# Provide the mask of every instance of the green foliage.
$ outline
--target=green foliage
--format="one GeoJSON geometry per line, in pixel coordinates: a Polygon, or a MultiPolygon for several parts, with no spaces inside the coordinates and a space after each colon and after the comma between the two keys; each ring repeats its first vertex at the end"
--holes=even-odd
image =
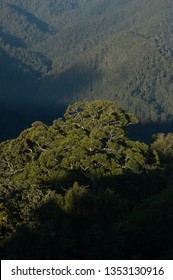
{"type": "Polygon", "coordinates": [[[173,134],[157,134],[151,147],[141,142],[130,140],[127,134],[128,126],[138,122],[134,115],[123,110],[127,109],[134,113],[143,121],[171,121],[173,116],[172,95],[172,52],[172,1],[158,0],[140,2],[139,0],[123,1],[71,0],[67,1],[39,0],[7,0],[0,3],[0,74],[1,78],[0,89],[0,129],[3,140],[13,136],[36,120],[29,129],[24,130],[16,139],[0,143],[0,226],[1,258],[19,259],[172,259],[173,254],[172,233],[172,202],[173,134]],[[68,107],[64,117],[56,119],[51,126],[42,122],[50,123],[58,114],[62,116],[65,106],[73,102],[77,102],[68,107]],[[122,109],[115,103],[104,99],[115,100],[121,105],[122,109]]]}
{"type": "Polygon", "coordinates": [[[123,109],[133,112],[143,122],[156,122],[169,121],[173,120],[172,91],[172,68],[173,64],[172,55],[172,16],[170,12],[172,8],[171,2],[167,0],[153,0],[150,6],[146,0],[142,2],[138,0],[126,1],[109,1],[105,0],[100,2],[96,0],[84,1],[60,1],[44,0],[41,5],[39,0],[26,1],[16,0],[1,1],[0,28],[0,49],[1,57],[0,74],[2,79],[0,86],[0,121],[1,139],[7,139],[15,136],[35,120],[39,119],[48,123],[64,112],[67,104],[79,101],[89,101],[97,99],[108,99],[118,102],[123,109]]]}
{"type": "Polygon", "coordinates": [[[154,139],[155,141],[151,144],[152,149],[157,151],[159,155],[161,160],[164,161],[170,162],[173,156],[173,133],[169,133],[166,135],[162,133],[158,133],[160,134],[155,135],[154,139]]]}
{"type": "Polygon", "coordinates": [[[56,120],[49,126],[39,121],[34,122],[31,127],[25,130],[15,139],[0,143],[0,196],[1,258],[20,259],[106,259],[164,258],[171,257],[172,247],[172,229],[168,229],[171,221],[172,177],[172,134],[165,135],[159,134],[151,147],[144,143],[130,140],[127,133],[127,127],[137,121],[134,116],[124,111],[114,102],[103,100],[99,100],[91,102],[78,102],[68,107],[64,117],[56,120]],[[160,250],[156,249],[158,244],[161,244],[160,250]],[[162,223],[162,230],[159,229],[162,223]],[[154,239],[153,247],[150,251],[154,239]]]}

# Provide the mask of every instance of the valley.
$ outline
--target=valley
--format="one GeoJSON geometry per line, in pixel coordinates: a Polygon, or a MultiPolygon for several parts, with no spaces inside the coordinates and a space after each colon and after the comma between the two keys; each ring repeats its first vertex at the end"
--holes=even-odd
{"type": "Polygon", "coordinates": [[[147,0],[142,2],[138,0],[122,1],[99,1],[95,0],[85,1],[63,1],[43,0],[41,6],[38,0],[27,1],[13,0],[1,1],[0,24],[0,97],[1,116],[0,127],[2,140],[16,136],[33,122],[38,119],[49,123],[64,113],[67,105],[77,101],[90,101],[98,99],[105,99],[115,101],[123,108],[135,114],[142,123],[158,124],[163,122],[169,126],[173,118],[173,80],[172,76],[173,64],[173,49],[172,45],[173,37],[173,24],[172,5],[171,1],[156,0],[151,3],[147,0]]]}

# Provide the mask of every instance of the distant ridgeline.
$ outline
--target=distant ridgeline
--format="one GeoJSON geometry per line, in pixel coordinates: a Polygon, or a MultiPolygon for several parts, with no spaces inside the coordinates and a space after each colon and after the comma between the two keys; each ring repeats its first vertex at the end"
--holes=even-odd
{"type": "Polygon", "coordinates": [[[173,134],[158,134],[150,146],[142,142],[129,140],[126,129],[137,122],[136,116],[124,111],[114,102],[102,100],[92,102],[78,102],[68,107],[63,118],[58,118],[49,126],[39,121],[33,123],[31,127],[23,131],[17,139],[5,141],[0,144],[0,221],[1,231],[0,235],[1,259],[156,259],[173,259],[173,217],[172,212],[173,190],[173,134]]]}
{"type": "Polygon", "coordinates": [[[108,0],[99,1],[95,0],[29,0],[5,0],[0,2],[0,134],[0,140],[16,137],[24,129],[30,126],[33,121],[40,120],[49,124],[56,118],[63,115],[68,105],[78,101],[92,101],[98,99],[115,100],[123,109],[134,113],[142,123],[142,129],[138,132],[139,124],[131,135],[149,142],[153,133],[163,131],[168,132],[173,130],[173,46],[173,17],[172,13],[173,7],[173,2],[169,0],[108,0]],[[144,127],[146,131],[143,136],[144,127]]]}

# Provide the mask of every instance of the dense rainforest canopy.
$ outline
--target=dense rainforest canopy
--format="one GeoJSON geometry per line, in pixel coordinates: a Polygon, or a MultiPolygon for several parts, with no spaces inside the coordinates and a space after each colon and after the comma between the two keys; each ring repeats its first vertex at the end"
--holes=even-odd
{"type": "Polygon", "coordinates": [[[150,146],[138,141],[133,141],[128,137],[127,128],[138,121],[133,114],[125,112],[113,101],[98,100],[93,102],[77,102],[67,108],[63,118],[56,119],[51,126],[39,121],[34,122],[31,127],[25,130],[15,139],[0,143],[0,193],[1,259],[171,259],[173,255],[173,206],[172,202],[173,198],[173,134],[165,135],[161,133],[157,135],[150,146]]]}
{"type": "Polygon", "coordinates": [[[25,128],[29,127],[33,121],[40,120],[46,123],[51,123],[54,119],[63,115],[68,104],[78,101],[92,101],[96,99],[104,99],[118,102],[122,108],[135,114],[139,120],[149,124],[149,130],[153,126],[158,131],[171,131],[173,116],[173,50],[172,46],[173,38],[173,2],[169,0],[105,0],[101,1],[95,0],[8,0],[2,0],[0,4],[0,139],[5,140],[16,136],[25,128]],[[163,126],[159,125],[164,122],[163,126]]]}

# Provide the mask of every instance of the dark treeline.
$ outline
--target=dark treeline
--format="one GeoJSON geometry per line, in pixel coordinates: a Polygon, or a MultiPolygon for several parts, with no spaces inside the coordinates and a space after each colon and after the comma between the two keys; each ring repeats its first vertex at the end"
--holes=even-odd
{"type": "Polygon", "coordinates": [[[0,238],[2,259],[171,259],[173,255],[173,224],[172,215],[173,179],[172,175],[173,161],[173,51],[172,47],[173,35],[172,1],[168,0],[156,0],[150,1],[130,0],[123,1],[117,0],[102,1],[92,0],[56,0],[7,0],[0,3],[0,164],[0,238]]]}
{"type": "Polygon", "coordinates": [[[17,139],[4,142],[0,144],[0,195],[1,259],[173,259],[173,244],[172,240],[173,228],[172,208],[173,190],[172,176],[173,158],[173,134],[164,135],[163,133],[158,134],[150,146],[142,142],[130,140],[127,134],[127,127],[138,121],[133,115],[125,112],[114,102],[99,100],[94,102],[76,103],[68,107],[63,119],[56,119],[50,127],[39,121],[32,123],[32,127],[22,132],[17,139]]]}

